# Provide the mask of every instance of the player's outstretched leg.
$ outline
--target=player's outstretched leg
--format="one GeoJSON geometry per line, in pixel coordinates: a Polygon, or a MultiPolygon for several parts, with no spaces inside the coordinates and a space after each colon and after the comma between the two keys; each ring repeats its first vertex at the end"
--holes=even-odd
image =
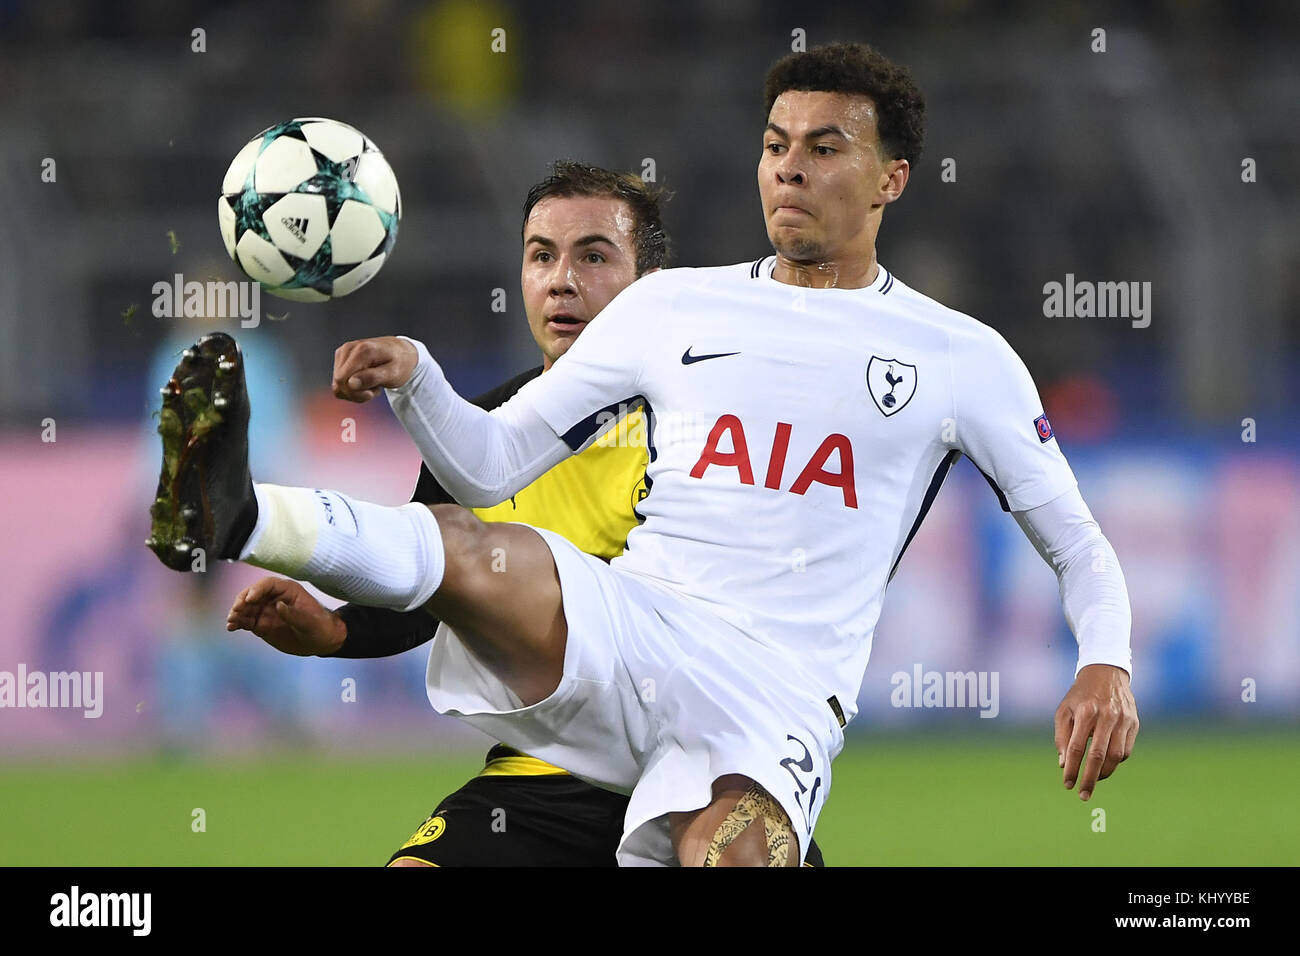
{"type": "Polygon", "coordinates": [[[239,546],[252,530],[257,516],[254,491],[248,465],[247,429],[249,410],[242,356],[232,336],[219,332],[202,336],[193,347],[186,349],[169,382],[161,388],[163,401],[158,430],[163,441],[163,462],[155,499],[151,508],[151,534],[146,543],[167,567],[180,571],[192,570],[195,549],[204,548],[206,558],[238,558],[239,546]]]}
{"type": "Polygon", "coordinates": [[[714,782],[712,802],[701,810],[672,814],[670,823],[673,845],[683,866],[721,866],[794,867],[799,865],[798,839],[787,814],[765,789],[748,777],[737,775],[723,776],[714,782]]]}
{"type": "Polygon", "coordinates": [[[451,627],[495,674],[528,705],[553,692],[562,674],[567,632],[557,571],[549,548],[538,533],[522,525],[486,524],[460,506],[410,504],[394,508],[357,500],[333,491],[252,483],[248,468],[248,403],[241,356],[232,338],[220,333],[203,337],[185,356],[163,391],[163,468],[152,512],[154,529],[148,544],[168,567],[181,571],[194,570],[194,549],[203,547],[207,558],[237,559],[308,582],[343,600],[406,611],[426,606],[451,627]]]}

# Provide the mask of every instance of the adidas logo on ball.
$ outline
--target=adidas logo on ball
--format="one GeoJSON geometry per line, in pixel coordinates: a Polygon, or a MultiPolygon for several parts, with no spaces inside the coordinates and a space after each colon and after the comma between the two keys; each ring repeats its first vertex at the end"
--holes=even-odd
{"type": "Polygon", "coordinates": [[[228,167],[217,203],[219,226],[226,251],[243,272],[268,293],[297,302],[321,302],[348,295],[373,279],[391,254],[401,218],[400,191],[392,169],[374,143],[352,126],[322,117],[298,117],[267,129],[244,144],[228,167]]]}
{"type": "Polygon", "coordinates": [[[306,242],[306,230],[308,226],[308,218],[295,218],[283,217],[280,222],[301,242],[306,242]]]}

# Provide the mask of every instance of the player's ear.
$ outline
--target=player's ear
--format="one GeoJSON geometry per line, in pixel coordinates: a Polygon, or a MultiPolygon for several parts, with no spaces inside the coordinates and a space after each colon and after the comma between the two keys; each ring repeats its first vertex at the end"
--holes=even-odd
{"type": "Polygon", "coordinates": [[[886,203],[893,202],[899,198],[907,185],[910,175],[910,163],[905,159],[896,159],[886,165],[885,170],[887,178],[882,188],[882,196],[886,203]]]}

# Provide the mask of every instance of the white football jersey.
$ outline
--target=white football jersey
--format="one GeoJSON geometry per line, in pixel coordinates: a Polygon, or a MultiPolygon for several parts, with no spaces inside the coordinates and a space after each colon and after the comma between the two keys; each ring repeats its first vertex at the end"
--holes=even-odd
{"type": "Polygon", "coordinates": [[[872,286],[856,290],[799,288],[773,280],[774,256],[747,265],[664,270],[636,281],[607,307],[548,373],[525,385],[514,400],[529,405],[576,451],[603,433],[626,406],[644,402],[649,426],[648,492],[636,507],[643,520],[628,536],[626,551],[612,566],[649,578],[703,603],[750,636],[788,656],[791,681],[802,691],[837,702],[852,717],[886,587],[950,467],[964,452],[985,474],[1008,510],[1023,511],[1046,503],[1075,487],[1075,479],[1053,436],[1028,370],[998,332],[907,287],[882,266],[872,286]]]}

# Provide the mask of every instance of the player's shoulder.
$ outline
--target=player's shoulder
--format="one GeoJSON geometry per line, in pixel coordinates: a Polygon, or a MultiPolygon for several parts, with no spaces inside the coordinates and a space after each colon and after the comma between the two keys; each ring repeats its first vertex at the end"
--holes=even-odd
{"type": "Polygon", "coordinates": [[[763,259],[727,265],[702,267],[675,267],[645,274],[631,288],[640,287],[644,290],[662,293],[671,293],[683,290],[730,284],[755,279],[758,275],[756,269],[763,259]]]}
{"type": "Polygon", "coordinates": [[[701,293],[734,288],[736,283],[748,280],[753,262],[732,265],[708,267],[674,267],[645,274],[620,292],[611,305],[617,304],[621,314],[640,316],[648,309],[654,310],[657,321],[662,322],[678,312],[692,313],[701,293]]]}
{"type": "Polygon", "coordinates": [[[897,306],[905,310],[912,321],[928,324],[943,331],[947,338],[954,357],[976,354],[1005,356],[1016,354],[999,331],[992,326],[969,314],[950,307],[906,284],[891,274],[886,281],[887,294],[897,306]]]}
{"type": "Polygon", "coordinates": [[[727,286],[744,285],[762,281],[769,277],[775,257],[768,255],[757,259],[726,265],[695,268],[689,271],[694,273],[692,280],[697,286],[727,286]]]}

